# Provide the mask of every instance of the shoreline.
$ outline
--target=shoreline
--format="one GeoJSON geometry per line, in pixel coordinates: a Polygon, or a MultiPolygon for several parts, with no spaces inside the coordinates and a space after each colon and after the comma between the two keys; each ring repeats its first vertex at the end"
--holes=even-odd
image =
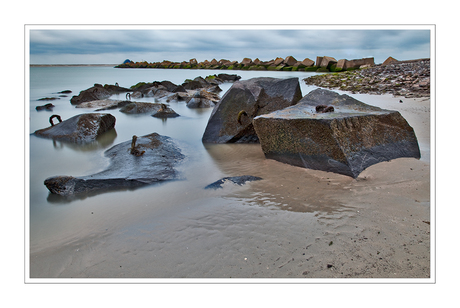
{"type": "MultiPolygon", "coordinates": [[[[400,278],[425,280],[432,278],[431,258],[430,135],[430,99],[412,98],[399,103],[399,98],[383,95],[355,94],[364,102],[386,109],[398,110],[415,130],[422,155],[422,159],[400,158],[368,167],[357,179],[331,173],[305,169],[284,164],[265,158],[259,147],[235,144],[211,147],[207,150],[224,174],[239,174],[248,173],[265,179],[240,188],[231,185],[217,191],[199,191],[182,197],[175,193],[180,186],[179,182],[169,183],[160,189],[170,191],[170,200],[155,200],[159,209],[152,211],[144,204],[131,204],[128,211],[117,215],[113,205],[100,205],[94,215],[112,215],[106,225],[100,220],[93,229],[38,246],[32,246],[30,252],[31,280],[55,278],[97,278],[101,279],[130,278],[170,279],[211,278],[233,279],[238,278],[306,278],[305,283],[320,278],[400,278]]],[[[112,197],[119,204],[129,204],[129,198],[114,193],[112,197]]],[[[147,188],[135,192],[139,198],[151,195],[147,188]]]]}
{"type": "Polygon", "coordinates": [[[77,67],[82,66],[86,67],[90,66],[105,67],[114,67],[118,65],[116,64],[31,64],[28,66],[33,67],[77,67]]]}

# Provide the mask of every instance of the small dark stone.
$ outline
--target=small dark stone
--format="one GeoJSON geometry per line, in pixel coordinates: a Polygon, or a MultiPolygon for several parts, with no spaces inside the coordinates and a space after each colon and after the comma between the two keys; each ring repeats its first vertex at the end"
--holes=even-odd
{"type": "Polygon", "coordinates": [[[334,266],[331,264],[327,264],[327,268],[332,268],[334,266]]]}
{"type": "Polygon", "coordinates": [[[44,101],[57,100],[61,98],[56,97],[44,97],[46,98],[41,98],[37,100],[40,101],[44,101]]]}
{"type": "Polygon", "coordinates": [[[321,112],[326,108],[328,107],[325,105],[318,105],[315,107],[316,111],[317,112],[321,112]]]}
{"type": "Polygon", "coordinates": [[[46,104],[42,106],[36,106],[36,110],[38,111],[45,110],[50,110],[51,112],[52,108],[56,107],[53,104],[49,103],[47,104],[46,104]]]}

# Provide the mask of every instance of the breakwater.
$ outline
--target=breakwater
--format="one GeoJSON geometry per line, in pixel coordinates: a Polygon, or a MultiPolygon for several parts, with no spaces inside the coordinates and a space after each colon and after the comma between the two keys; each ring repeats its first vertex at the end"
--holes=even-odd
{"type": "Polygon", "coordinates": [[[300,61],[291,56],[284,58],[279,57],[268,61],[262,61],[257,58],[253,60],[250,58],[244,58],[241,62],[237,61],[232,61],[224,59],[219,60],[213,59],[210,61],[207,60],[199,62],[194,58],[188,61],[176,62],[165,60],[161,62],[133,62],[128,59],[121,64],[116,66],[116,68],[151,68],[174,69],[208,69],[231,70],[287,71],[300,71],[323,72],[332,72],[352,70],[357,69],[363,66],[371,66],[375,65],[374,58],[367,58],[351,60],[344,59],[336,60],[335,58],[327,56],[320,56],[316,57],[316,61],[306,58],[300,61]]]}

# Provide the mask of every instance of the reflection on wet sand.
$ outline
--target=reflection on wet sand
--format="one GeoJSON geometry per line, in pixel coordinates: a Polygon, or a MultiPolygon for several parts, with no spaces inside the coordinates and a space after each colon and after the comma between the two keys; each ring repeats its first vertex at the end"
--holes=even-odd
{"type": "Polygon", "coordinates": [[[208,152],[220,170],[228,176],[251,175],[260,177],[264,180],[246,184],[247,188],[234,191],[224,197],[235,199],[250,205],[273,206],[280,209],[298,212],[330,212],[346,210],[345,204],[341,201],[343,197],[343,187],[356,180],[343,175],[310,170],[285,164],[265,158],[259,144],[217,144],[215,145],[205,145],[208,152]]]}

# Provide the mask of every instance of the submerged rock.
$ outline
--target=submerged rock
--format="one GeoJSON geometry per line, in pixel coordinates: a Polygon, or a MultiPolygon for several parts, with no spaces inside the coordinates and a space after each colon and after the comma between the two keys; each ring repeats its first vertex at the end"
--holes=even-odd
{"type": "Polygon", "coordinates": [[[203,86],[201,82],[197,80],[187,80],[181,85],[187,90],[194,90],[198,89],[203,88],[203,86]]]}
{"type": "Polygon", "coordinates": [[[169,81],[156,81],[149,83],[141,82],[131,87],[134,91],[132,95],[133,98],[138,97],[155,97],[159,98],[164,97],[173,93],[186,92],[186,89],[181,85],[177,85],[169,81]]]}
{"type": "Polygon", "coordinates": [[[38,111],[45,110],[52,111],[52,110],[55,106],[53,104],[49,103],[41,106],[36,106],[36,110],[38,111]]]}
{"type": "Polygon", "coordinates": [[[387,110],[365,104],[347,95],[340,95],[335,92],[323,89],[316,89],[304,97],[297,105],[265,115],[259,116],[254,119],[254,127],[260,139],[262,149],[266,157],[297,166],[343,174],[355,178],[366,168],[377,163],[401,157],[409,157],[420,158],[420,152],[416,136],[413,129],[401,115],[396,111],[387,110]],[[322,112],[322,107],[316,111],[318,105],[330,106],[334,108],[332,112],[322,112]]]}
{"type": "Polygon", "coordinates": [[[105,89],[102,85],[98,84],[95,84],[94,86],[88,89],[81,91],[78,96],[73,96],[70,101],[72,105],[78,105],[85,102],[99,100],[105,99],[111,96],[112,94],[109,90],[105,89]]]}
{"type": "Polygon", "coordinates": [[[234,74],[229,74],[221,73],[223,74],[218,74],[217,77],[225,82],[233,82],[237,81],[241,79],[241,76],[234,74]]]}
{"type": "Polygon", "coordinates": [[[241,143],[258,142],[258,138],[253,126],[252,121],[254,117],[291,106],[297,103],[302,97],[298,78],[281,79],[266,77],[262,77],[241,81],[236,81],[217,104],[214,108],[209,120],[202,139],[203,143],[241,143]]]}
{"type": "Polygon", "coordinates": [[[58,100],[61,98],[55,97],[44,97],[46,98],[41,98],[37,100],[39,101],[49,101],[58,100]]]}
{"type": "MultiPolygon", "coordinates": [[[[98,136],[107,131],[114,128],[116,120],[114,116],[110,114],[94,113],[89,113],[87,114],[77,115],[59,123],[51,126],[47,128],[38,130],[34,132],[35,135],[56,140],[79,143],[85,143],[94,141],[98,136]]],[[[60,116],[54,115],[49,119],[56,117],[60,120],[60,116]]]]}
{"type": "Polygon", "coordinates": [[[133,114],[150,113],[154,113],[158,112],[161,108],[162,107],[160,103],[137,102],[136,102],[131,102],[120,109],[120,113],[121,112],[128,114],[133,114]]]}
{"type": "Polygon", "coordinates": [[[120,87],[117,85],[107,85],[102,86],[101,84],[94,84],[94,86],[80,92],[78,96],[73,96],[70,101],[72,105],[78,105],[82,103],[91,101],[107,99],[113,94],[115,94],[132,91],[132,90],[126,88],[120,87]]]}
{"type": "Polygon", "coordinates": [[[103,191],[126,188],[133,188],[159,182],[176,179],[178,178],[178,172],[174,167],[185,157],[171,138],[154,133],[151,134],[118,144],[104,152],[105,156],[110,158],[110,166],[105,170],[95,174],[80,177],[66,176],[56,176],[45,179],[44,183],[51,193],[66,196],[71,196],[76,194],[103,191]]]}
{"type": "Polygon", "coordinates": [[[255,181],[262,180],[262,178],[254,176],[246,175],[242,175],[244,176],[226,177],[225,177],[221,179],[206,186],[205,189],[215,189],[222,188],[222,185],[227,182],[231,182],[233,183],[241,186],[249,182],[255,181]]]}
{"type": "Polygon", "coordinates": [[[132,103],[131,101],[123,100],[103,99],[104,100],[99,100],[84,102],[76,106],[76,108],[99,108],[95,110],[97,111],[108,110],[120,108],[130,103],[132,103]]]}
{"type": "Polygon", "coordinates": [[[195,92],[191,98],[187,103],[187,107],[192,108],[205,108],[214,107],[215,103],[219,101],[219,96],[216,94],[209,92],[205,90],[199,90],[195,92]]]}
{"type": "Polygon", "coordinates": [[[178,114],[172,109],[168,106],[164,104],[161,104],[161,108],[155,113],[151,115],[154,117],[161,118],[170,118],[179,117],[180,115],[178,114]]]}

